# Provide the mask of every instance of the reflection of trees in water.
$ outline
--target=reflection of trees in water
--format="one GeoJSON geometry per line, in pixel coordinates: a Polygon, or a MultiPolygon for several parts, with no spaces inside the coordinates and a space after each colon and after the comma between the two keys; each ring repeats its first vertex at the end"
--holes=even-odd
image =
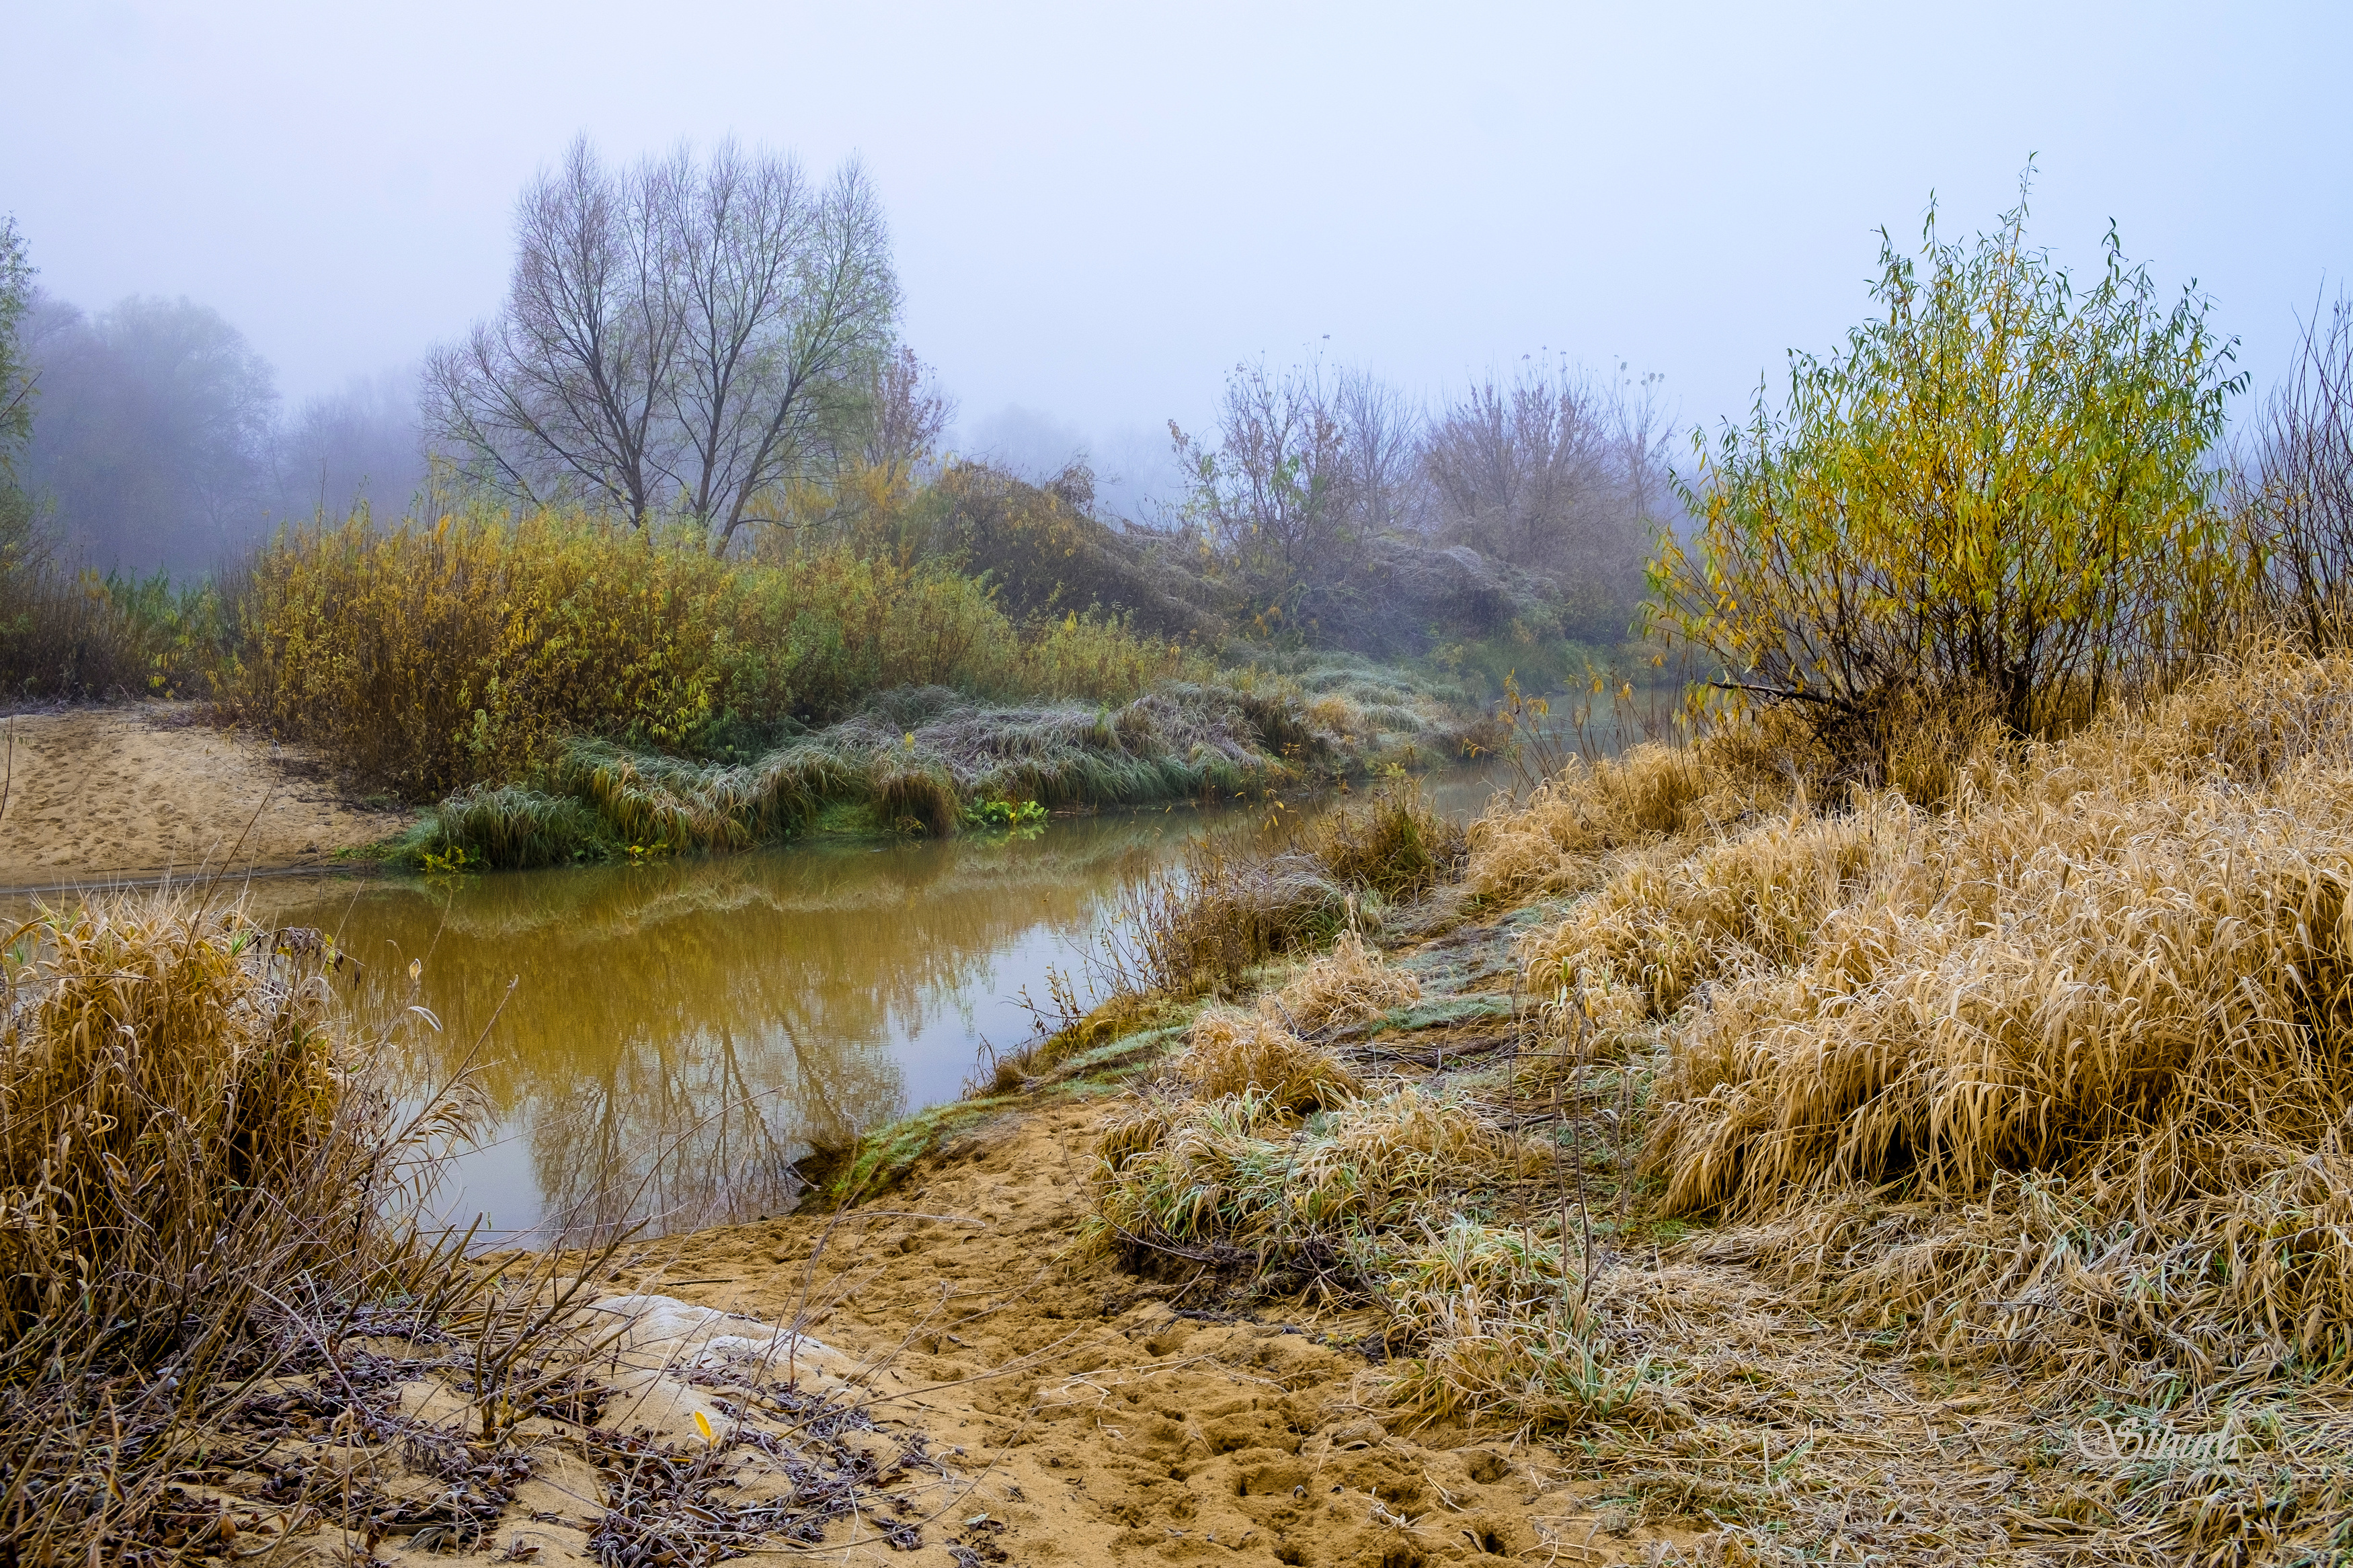
{"type": "MultiPolygon", "coordinates": [[[[444,1027],[401,1028],[385,1046],[395,1078],[417,1090],[456,1070],[482,1038],[479,1080],[510,1137],[523,1121],[546,1215],[575,1226],[659,1213],[667,1229],[731,1212],[771,1212],[784,1201],[785,1167],[810,1145],[889,1119],[903,1091],[893,1047],[945,1009],[965,1005],[996,953],[1040,925],[1082,936],[1121,887],[1170,858],[1203,824],[1198,816],[1156,816],[1060,823],[1033,843],[946,842],[860,851],[808,849],[651,865],[508,874],[446,885],[400,883],[328,890],[256,889],[256,917],[323,928],[364,964],[354,986],[366,1017],[420,1003],[444,1027]],[[421,981],[411,985],[409,960],[423,960],[421,981]]],[[[504,1219],[526,1194],[470,1194],[504,1219]]]]}
{"type": "Polygon", "coordinates": [[[661,1040],[607,1055],[602,1071],[535,1105],[529,1139],[543,1200],[542,1230],[584,1236],[622,1222],[654,1216],[658,1232],[781,1211],[796,1195],[790,1165],[815,1142],[835,1142],[889,1118],[901,1097],[898,1067],[881,1046],[831,1042],[807,1047],[787,1027],[780,1037],[746,1044],[733,1035],[661,1040]]]}

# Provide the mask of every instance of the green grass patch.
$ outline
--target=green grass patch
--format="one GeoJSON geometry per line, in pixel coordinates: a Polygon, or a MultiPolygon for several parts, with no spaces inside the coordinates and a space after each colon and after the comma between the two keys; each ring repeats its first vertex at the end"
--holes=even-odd
{"type": "Polygon", "coordinates": [[[1366,1038],[1391,1032],[1408,1032],[1461,1024],[1482,1018],[1510,1016],[1513,1011],[1513,999],[1507,994],[1480,994],[1430,998],[1391,1011],[1362,1026],[1366,1038]]]}

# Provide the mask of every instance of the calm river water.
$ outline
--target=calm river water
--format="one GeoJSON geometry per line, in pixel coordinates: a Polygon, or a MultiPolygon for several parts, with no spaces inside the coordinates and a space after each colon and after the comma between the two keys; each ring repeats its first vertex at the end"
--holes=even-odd
{"type": "MultiPolygon", "coordinates": [[[[366,1022],[395,1020],[381,1064],[405,1096],[416,1099],[466,1068],[485,1101],[490,1125],[456,1159],[433,1207],[460,1226],[482,1215],[486,1240],[529,1240],[640,1219],[653,1235],[779,1212],[792,1201],[791,1164],[808,1152],[959,1093],[984,1041],[1010,1048],[1031,1034],[1020,992],[1045,1000],[1049,967],[1078,973],[1127,887],[1175,860],[1204,834],[1245,840],[1264,831],[1269,805],[1060,817],[1029,837],[976,837],[889,845],[792,847],[722,858],[459,879],[256,879],[246,897],[256,920],[325,931],[360,965],[344,988],[366,1022]]],[[[1456,773],[1430,780],[1451,816],[1474,815],[1492,787],[1483,774],[1456,773]]],[[[1326,798],[1283,809],[1292,816],[1329,807],[1326,798]]]]}

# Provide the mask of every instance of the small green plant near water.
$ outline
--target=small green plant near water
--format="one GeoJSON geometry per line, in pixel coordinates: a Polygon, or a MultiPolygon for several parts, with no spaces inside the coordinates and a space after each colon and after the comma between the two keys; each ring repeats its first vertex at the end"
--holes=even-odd
{"type": "Polygon", "coordinates": [[[999,799],[978,801],[965,806],[963,813],[963,823],[967,827],[985,830],[1038,829],[1044,825],[1049,816],[1047,809],[1036,800],[1015,802],[999,799]]]}
{"type": "Polygon", "coordinates": [[[480,857],[462,844],[452,844],[443,851],[425,850],[419,858],[419,868],[427,875],[459,875],[480,868],[480,857]]]}

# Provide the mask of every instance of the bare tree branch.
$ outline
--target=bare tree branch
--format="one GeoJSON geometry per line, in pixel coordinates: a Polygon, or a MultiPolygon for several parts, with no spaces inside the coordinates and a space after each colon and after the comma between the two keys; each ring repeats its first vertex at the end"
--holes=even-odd
{"type": "Polygon", "coordinates": [[[729,547],[761,490],[829,462],[840,425],[858,409],[870,368],[888,350],[899,297],[879,201],[860,168],[849,164],[820,193],[811,193],[796,162],[722,143],[700,166],[686,148],[613,175],[585,140],[575,142],[558,170],[533,182],[517,205],[517,256],[505,307],[496,319],[431,357],[426,384],[427,428],[497,486],[533,505],[575,496],[618,511],[637,525],[673,511],[704,527],[716,551],[729,547]]]}

